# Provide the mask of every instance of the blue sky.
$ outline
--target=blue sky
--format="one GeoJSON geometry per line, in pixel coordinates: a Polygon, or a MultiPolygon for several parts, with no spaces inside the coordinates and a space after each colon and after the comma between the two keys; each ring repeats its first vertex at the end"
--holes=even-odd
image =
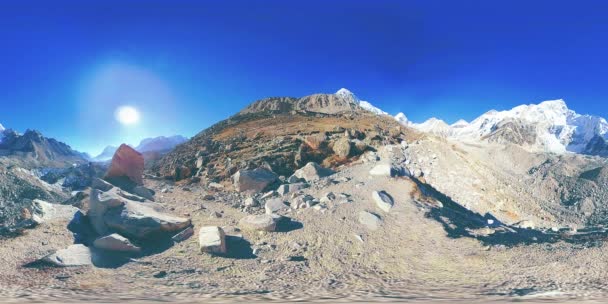
{"type": "Polygon", "coordinates": [[[343,86],[360,97],[393,114],[401,111],[416,122],[435,116],[452,122],[460,118],[469,120],[490,109],[507,109],[520,104],[562,98],[577,112],[608,116],[608,68],[608,1],[598,1],[258,1],[6,1],[0,2],[0,92],[0,124],[21,131],[34,128],[68,143],[77,149],[95,154],[109,144],[136,143],[143,137],[178,134],[190,136],[236,112],[254,100],[270,96],[302,96],[319,92],[334,92],[343,86]],[[126,127],[115,121],[113,113],[120,105],[133,105],[141,111],[142,119],[139,125],[126,127]]]}

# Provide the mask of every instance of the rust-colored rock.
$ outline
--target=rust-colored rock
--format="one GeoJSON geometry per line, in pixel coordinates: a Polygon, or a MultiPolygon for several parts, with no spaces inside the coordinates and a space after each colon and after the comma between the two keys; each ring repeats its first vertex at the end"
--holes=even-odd
{"type": "Polygon", "coordinates": [[[107,180],[118,180],[126,178],[137,185],[143,185],[144,158],[142,154],[138,152],[126,144],[122,144],[114,154],[110,167],[104,178],[107,180]]]}

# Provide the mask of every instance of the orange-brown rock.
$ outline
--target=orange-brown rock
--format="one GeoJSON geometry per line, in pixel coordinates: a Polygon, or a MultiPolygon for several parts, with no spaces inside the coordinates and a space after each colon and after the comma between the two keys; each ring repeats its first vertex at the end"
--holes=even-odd
{"type": "Polygon", "coordinates": [[[127,178],[132,182],[138,185],[143,185],[144,160],[143,155],[126,144],[122,144],[114,154],[110,167],[104,178],[107,180],[118,180],[127,178]]]}

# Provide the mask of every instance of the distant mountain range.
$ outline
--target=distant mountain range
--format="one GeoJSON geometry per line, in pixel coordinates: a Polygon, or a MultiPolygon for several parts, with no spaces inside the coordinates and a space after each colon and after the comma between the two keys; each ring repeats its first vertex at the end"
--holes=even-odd
{"type": "Polygon", "coordinates": [[[10,157],[15,160],[19,161],[28,166],[63,166],[67,164],[81,163],[85,162],[89,155],[73,150],[69,145],[51,138],[44,137],[41,133],[35,130],[27,130],[23,135],[13,130],[0,126],[0,157],[10,157]]]}
{"type": "Polygon", "coordinates": [[[467,141],[478,140],[497,143],[513,143],[533,149],[556,153],[570,152],[593,155],[608,156],[607,142],[608,138],[608,123],[604,118],[591,115],[581,115],[569,109],[563,100],[542,101],[540,104],[522,105],[506,111],[491,110],[477,118],[470,123],[462,120],[450,125],[439,119],[433,118],[419,124],[409,121],[403,113],[397,114],[394,118],[402,124],[422,131],[457,140],[467,141]]]}
{"type": "MultiPolygon", "coordinates": [[[[481,141],[497,143],[510,143],[520,145],[533,150],[557,153],[569,152],[592,155],[608,156],[608,123],[603,117],[579,114],[569,109],[564,100],[550,100],[538,104],[522,105],[506,111],[500,111],[492,110],[482,115],[470,123],[464,120],[460,120],[450,125],[440,119],[433,117],[422,123],[415,123],[409,120],[404,113],[399,113],[393,118],[401,124],[418,130],[454,140],[469,141],[481,141]]],[[[314,94],[300,98],[286,97],[276,97],[263,99],[253,103],[239,113],[243,114],[269,111],[280,112],[299,111],[329,114],[342,113],[359,109],[363,109],[379,115],[390,115],[367,101],[361,100],[348,89],[343,88],[332,94],[314,94]]]]}
{"type": "MultiPolygon", "coordinates": [[[[185,142],[189,139],[180,135],[176,135],[168,137],[162,136],[151,138],[147,138],[142,140],[134,149],[142,153],[158,153],[163,154],[168,152],[180,144],[185,142]]],[[[98,161],[106,161],[111,159],[118,148],[114,146],[108,146],[102,151],[103,152],[91,160],[98,161]]]]}

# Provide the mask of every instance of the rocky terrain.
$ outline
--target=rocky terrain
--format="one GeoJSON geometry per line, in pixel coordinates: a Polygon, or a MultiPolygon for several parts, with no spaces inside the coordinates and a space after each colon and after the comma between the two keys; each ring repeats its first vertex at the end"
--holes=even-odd
{"type": "MultiPolygon", "coordinates": [[[[443,126],[439,120],[429,122],[432,132],[392,117],[343,89],[334,94],[317,94],[301,98],[282,97],[259,100],[233,116],[205,130],[150,165],[142,154],[125,144],[118,148],[107,168],[71,169],[72,176],[87,176],[88,183],[78,187],[64,178],[43,178],[19,168],[7,168],[1,177],[12,191],[0,192],[8,202],[21,197],[31,202],[30,214],[11,223],[13,234],[5,234],[0,247],[0,298],[35,301],[120,301],[129,300],[202,301],[313,301],[336,302],[369,301],[534,301],[606,298],[606,225],[608,173],[607,160],[601,156],[570,153],[549,153],[538,149],[539,125],[519,125],[508,119],[495,122],[493,131],[474,140],[453,138],[454,130],[467,127],[465,123],[443,126]]],[[[10,206],[12,214],[22,209],[10,206]]]]}

